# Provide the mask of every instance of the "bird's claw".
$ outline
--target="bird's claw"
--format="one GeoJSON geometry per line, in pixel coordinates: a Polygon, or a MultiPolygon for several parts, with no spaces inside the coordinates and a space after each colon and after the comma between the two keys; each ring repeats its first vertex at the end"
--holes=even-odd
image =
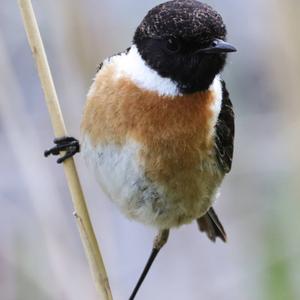
{"type": "Polygon", "coordinates": [[[71,157],[80,151],[80,146],[79,142],[76,138],[72,137],[61,137],[63,138],[58,138],[54,139],[55,146],[48,150],[44,151],[44,156],[47,157],[50,155],[59,155],[62,150],[66,153],[56,161],[58,162],[59,164],[63,162],[67,159],[71,157]]]}

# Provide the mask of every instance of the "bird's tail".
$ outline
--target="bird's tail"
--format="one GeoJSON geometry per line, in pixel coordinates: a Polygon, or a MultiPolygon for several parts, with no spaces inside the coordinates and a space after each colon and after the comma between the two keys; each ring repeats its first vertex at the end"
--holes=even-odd
{"type": "Polygon", "coordinates": [[[200,230],[201,231],[206,233],[209,239],[215,242],[216,238],[218,237],[226,243],[227,239],[226,233],[217,215],[212,207],[211,207],[205,215],[198,219],[197,220],[198,226],[200,230]]]}

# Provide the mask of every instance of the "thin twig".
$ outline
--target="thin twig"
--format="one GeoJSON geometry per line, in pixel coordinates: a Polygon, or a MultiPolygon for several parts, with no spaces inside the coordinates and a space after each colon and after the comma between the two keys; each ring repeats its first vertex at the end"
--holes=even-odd
{"type": "MultiPolygon", "coordinates": [[[[71,158],[64,162],[64,168],[68,184],[76,214],[77,223],[80,233],[81,240],[83,244],[97,290],[101,299],[106,300],[112,300],[108,279],[103,261],[92,226],[76,168],[75,167],[74,160],[71,158]]],[[[50,117],[53,128],[55,137],[62,137],[67,135],[65,126],[55,88],[42,41],[32,5],[30,0],[19,0],[18,2],[22,15],[28,39],[37,67],[50,117]]]]}

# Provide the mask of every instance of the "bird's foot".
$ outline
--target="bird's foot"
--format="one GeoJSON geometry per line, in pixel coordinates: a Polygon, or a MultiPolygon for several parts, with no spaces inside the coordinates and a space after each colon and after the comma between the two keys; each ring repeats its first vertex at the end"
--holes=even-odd
{"type": "Polygon", "coordinates": [[[54,143],[57,145],[52,148],[44,152],[44,156],[47,157],[52,154],[53,155],[59,155],[61,151],[65,152],[63,156],[58,159],[57,162],[59,164],[63,162],[74,155],[78,152],[80,152],[80,146],[79,142],[76,138],[72,137],[60,137],[62,138],[58,138],[54,139],[54,143]]]}
{"type": "Polygon", "coordinates": [[[169,233],[169,229],[163,229],[165,230],[160,230],[154,241],[152,251],[144,269],[132,293],[129,299],[130,300],[134,300],[137,293],[148,273],[157,255],[161,249],[166,243],[168,239],[169,233]]]}

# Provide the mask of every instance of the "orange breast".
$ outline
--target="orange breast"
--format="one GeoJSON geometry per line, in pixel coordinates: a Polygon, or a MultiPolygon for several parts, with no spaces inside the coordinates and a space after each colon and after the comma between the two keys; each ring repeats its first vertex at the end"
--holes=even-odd
{"type": "Polygon", "coordinates": [[[88,96],[81,127],[84,134],[88,134],[93,144],[97,145],[98,143],[107,144],[111,143],[122,146],[129,138],[133,139],[141,145],[140,159],[147,177],[152,181],[166,184],[181,172],[185,171],[184,180],[191,181],[191,176],[197,176],[201,165],[213,157],[213,152],[212,119],[211,105],[214,100],[214,92],[208,91],[174,97],[159,97],[157,93],[143,90],[138,87],[125,77],[115,80],[113,67],[108,67],[98,74],[88,96]]]}

